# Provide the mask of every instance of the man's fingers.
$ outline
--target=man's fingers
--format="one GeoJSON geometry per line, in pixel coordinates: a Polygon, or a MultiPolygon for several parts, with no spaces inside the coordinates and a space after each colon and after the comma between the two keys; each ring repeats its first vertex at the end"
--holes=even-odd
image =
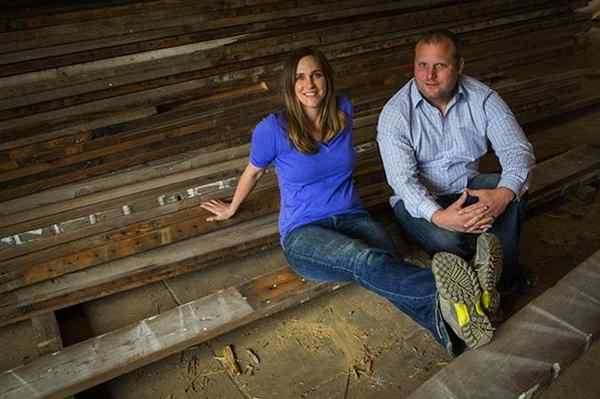
{"type": "Polygon", "coordinates": [[[480,203],[475,203],[477,204],[470,205],[459,210],[459,214],[463,215],[477,213],[485,213],[489,208],[486,204],[480,203]]]}
{"type": "Polygon", "coordinates": [[[468,229],[474,226],[475,227],[479,227],[485,225],[490,225],[493,223],[494,219],[493,217],[484,213],[475,216],[467,221],[464,225],[465,228],[468,229]]]}
{"type": "Polygon", "coordinates": [[[459,198],[450,206],[452,206],[456,208],[462,208],[462,206],[465,202],[467,198],[467,193],[468,192],[464,191],[463,192],[459,198]]]}

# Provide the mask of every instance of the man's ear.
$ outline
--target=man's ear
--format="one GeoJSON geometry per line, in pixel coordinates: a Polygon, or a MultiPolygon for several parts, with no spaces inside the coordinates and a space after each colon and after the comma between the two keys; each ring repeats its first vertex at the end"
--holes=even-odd
{"type": "Polygon", "coordinates": [[[464,58],[461,57],[458,64],[458,73],[461,74],[462,74],[464,67],[464,58]]]}

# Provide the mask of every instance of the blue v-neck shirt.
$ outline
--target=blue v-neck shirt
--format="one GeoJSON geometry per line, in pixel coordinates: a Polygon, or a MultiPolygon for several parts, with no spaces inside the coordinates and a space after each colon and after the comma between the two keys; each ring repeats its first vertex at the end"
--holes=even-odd
{"type": "Polygon", "coordinates": [[[348,98],[340,97],[337,104],[347,117],[346,127],[333,140],[326,144],[320,142],[317,154],[304,154],[293,147],[287,136],[287,124],[283,113],[270,114],[259,123],[253,131],[250,155],[250,163],[259,168],[265,168],[273,163],[277,175],[281,197],[279,228],[282,241],[289,232],[300,226],[331,216],[347,213],[365,212],[360,200],[352,178],[352,171],[356,162],[356,155],[352,145],[352,105],[348,98]]]}

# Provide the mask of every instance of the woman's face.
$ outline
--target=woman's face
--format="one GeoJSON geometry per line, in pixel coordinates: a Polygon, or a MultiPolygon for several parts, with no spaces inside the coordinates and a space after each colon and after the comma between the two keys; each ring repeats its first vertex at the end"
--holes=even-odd
{"type": "Polygon", "coordinates": [[[296,70],[295,91],[296,96],[305,110],[317,108],[319,107],[327,92],[327,86],[325,77],[317,60],[312,56],[305,56],[299,60],[296,70]]]}

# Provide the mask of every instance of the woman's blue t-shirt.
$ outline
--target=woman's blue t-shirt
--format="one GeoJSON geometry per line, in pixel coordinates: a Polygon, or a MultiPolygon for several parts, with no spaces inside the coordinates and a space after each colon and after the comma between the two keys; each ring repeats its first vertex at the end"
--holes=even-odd
{"type": "Polygon", "coordinates": [[[259,168],[266,168],[273,162],[277,174],[281,197],[279,228],[282,241],[289,232],[298,227],[327,217],[344,213],[365,212],[352,179],[352,171],[357,159],[352,144],[352,105],[348,98],[339,97],[337,107],[347,115],[346,127],[328,144],[319,143],[319,151],[315,154],[303,154],[294,147],[287,137],[287,123],[283,114],[270,114],[259,123],[253,131],[250,155],[250,163],[259,168]]]}

